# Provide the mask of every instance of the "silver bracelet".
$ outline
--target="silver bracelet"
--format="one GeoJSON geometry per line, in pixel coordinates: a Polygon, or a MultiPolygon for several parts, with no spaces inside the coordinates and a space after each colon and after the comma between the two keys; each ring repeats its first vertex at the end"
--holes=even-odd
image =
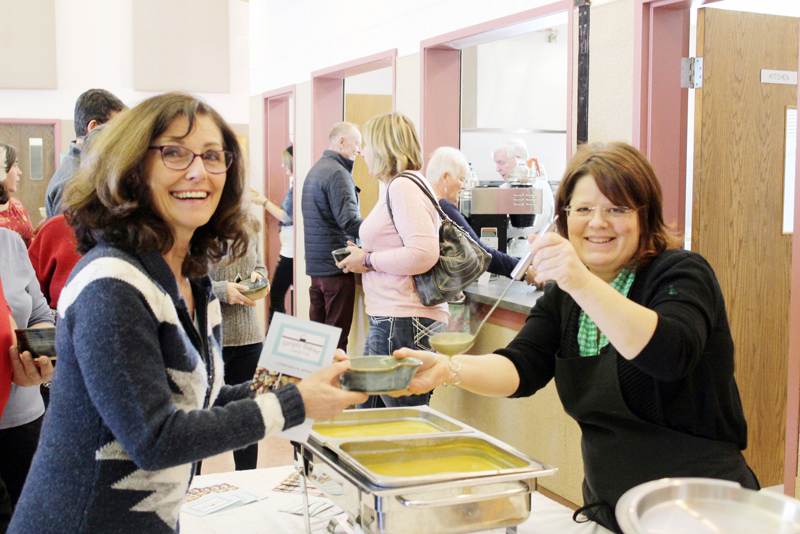
{"type": "Polygon", "coordinates": [[[452,373],[452,378],[449,384],[445,382],[443,385],[445,387],[456,387],[460,384],[462,379],[459,373],[462,367],[460,362],[450,358],[449,361],[449,368],[452,373]]]}

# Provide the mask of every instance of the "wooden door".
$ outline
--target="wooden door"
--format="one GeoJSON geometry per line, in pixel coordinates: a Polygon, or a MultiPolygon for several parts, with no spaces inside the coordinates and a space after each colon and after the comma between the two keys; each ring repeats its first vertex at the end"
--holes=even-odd
{"type": "MultiPolygon", "coordinates": [[[[356,124],[361,131],[365,123],[374,116],[392,111],[392,95],[386,95],[346,94],[345,99],[345,121],[356,124]]],[[[377,180],[369,175],[364,159],[357,156],[353,169],[353,177],[357,187],[361,190],[359,197],[361,216],[366,217],[375,205],[377,200],[379,185],[377,180]]]]}
{"type": "Polygon", "coordinates": [[[697,35],[697,57],[703,57],[703,88],[696,91],[692,248],[706,257],[714,268],[724,293],[736,351],[736,375],[748,424],[748,448],[744,454],[764,487],[783,483],[787,377],[788,331],[791,261],[791,236],[782,234],[783,172],[784,162],[784,114],[787,106],[796,105],[797,86],[761,83],[761,69],[795,71],[798,65],[799,19],[706,8],[698,10],[697,35]]]}
{"type": "Polygon", "coordinates": [[[32,224],[35,228],[42,219],[39,208],[45,206],[47,184],[55,171],[55,138],[54,125],[5,123],[0,122],[0,141],[10,144],[16,148],[19,165],[22,175],[17,191],[13,196],[20,200],[30,215],[32,224]],[[36,176],[32,176],[31,139],[34,145],[41,143],[41,149],[33,149],[33,165],[36,176]]]}

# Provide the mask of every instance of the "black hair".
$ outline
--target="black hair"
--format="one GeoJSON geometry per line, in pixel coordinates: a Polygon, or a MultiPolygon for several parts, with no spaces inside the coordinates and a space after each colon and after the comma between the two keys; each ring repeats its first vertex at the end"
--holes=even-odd
{"type": "Polygon", "coordinates": [[[82,138],[87,135],[89,123],[94,120],[101,124],[105,123],[109,120],[111,112],[119,112],[125,109],[125,105],[114,95],[108,91],[101,89],[90,89],[79,96],[76,102],[74,114],[74,124],[76,136],[82,138]]]}

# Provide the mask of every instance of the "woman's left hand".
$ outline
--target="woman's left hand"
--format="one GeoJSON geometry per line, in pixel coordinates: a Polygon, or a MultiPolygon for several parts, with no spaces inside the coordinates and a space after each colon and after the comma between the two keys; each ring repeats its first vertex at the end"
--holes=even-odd
{"type": "Polygon", "coordinates": [[[226,287],[227,299],[227,304],[236,304],[250,306],[254,306],[257,304],[248,297],[242,294],[241,291],[245,291],[249,288],[243,284],[228,282],[226,287]]]}
{"type": "Polygon", "coordinates": [[[336,264],[338,268],[342,269],[344,273],[361,273],[368,272],[368,270],[363,264],[363,257],[365,253],[364,249],[359,248],[349,240],[348,243],[347,249],[350,253],[346,258],[336,264]]]}
{"type": "Polygon", "coordinates": [[[561,289],[568,293],[584,287],[590,280],[591,274],[578,256],[573,246],[568,240],[553,232],[549,232],[544,235],[535,238],[531,246],[531,250],[534,254],[531,267],[536,273],[534,280],[537,284],[552,280],[556,281],[561,289]]]}
{"type": "Polygon", "coordinates": [[[53,374],[53,365],[50,359],[46,356],[41,356],[37,359],[32,358],[31,352],[25,351],[20,354],[16,346],[10,346],[9,351],[13,373],[13,382],[17,385],[23,387],[37,386],[50,381],[53,374]]]}

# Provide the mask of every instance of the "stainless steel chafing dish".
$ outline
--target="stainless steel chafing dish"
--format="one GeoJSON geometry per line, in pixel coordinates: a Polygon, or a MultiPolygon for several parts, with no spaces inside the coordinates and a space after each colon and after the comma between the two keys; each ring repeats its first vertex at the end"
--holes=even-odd
{"type": "Polygon", "coordinates": [[[530,515],[530,493],[535,490],[537,477],[555,474],[556,468],[540,462],[489,436],[426,407],[398,409],[355,410],[343,414],[349,423],[416,419],[441,424],[441,431],[435,433],[386,437],[332,439],[313,431],[307,443],[295,444],[296,463],[301,473],[348,514],[349,521],[358,526],[367,534],[387,534],[412,532],[463,533],[504,527],[511,532],[530,515]],[[442,468],[441,462],[468,457],[467,468],[442,468]],[[386,472],[383,468],[394,459],[406,463],[400,473],[386,472]],[[418,469],[421,464],[423,469],[417,474],[407,475],[409,469],[418,469]]]}

